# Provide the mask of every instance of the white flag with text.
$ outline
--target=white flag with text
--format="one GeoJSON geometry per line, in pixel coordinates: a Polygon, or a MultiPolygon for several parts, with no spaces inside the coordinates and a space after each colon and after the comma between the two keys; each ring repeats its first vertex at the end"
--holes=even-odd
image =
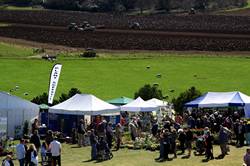
{"type": "Polygon", "coordinates": [[[56,92],[56,90],[58,83],[59,79],[62,66],[61,64],[55,64],[51,72],[50,79],[49,93],[48,96],[48,103],[51,104],[53,103],[53,99],[56,92]]]}

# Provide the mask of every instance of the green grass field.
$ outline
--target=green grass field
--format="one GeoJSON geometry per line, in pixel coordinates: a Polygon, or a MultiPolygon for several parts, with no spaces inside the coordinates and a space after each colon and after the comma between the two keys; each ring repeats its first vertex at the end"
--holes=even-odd
{"type": "MultiPolygon", "coordinates": [[[[32,56],[33,54],[33,49],[31,48],[24,47],[12,44],[8,44],[1,42],[0,43],[0,57],[6,57],[10,58],[13,57],[18,58],[16,57],[32,56]]],[[[0,22],[0,26],[7,26],[7,24],[1,23],[0,22]]]]}
{"type": "MultiPolygon", "coordinates": [[[[237,56],[227,57],[211,56],[205,53],[198,53],[194,54],[188,53],[181,54],[177,53],[144,52],[138,53],[115,52],[111,53],[100,53],[101,57],[93,59],[82,59],[72,54],[62,54],[56,62],[63,64],[62,72],[57,93],[57,98],[61,92],[66,92],[72,87],[76,87],[80,89],[85,93],[91,93],[103,99],[109,99],[121,96],[133,97],[134,92],[140,87],[147,83],[158,83],[163,91],[164,95],[168,95],[172,97],[177,95],[191,86],[195,86],[203,92],[212,91],[229,91],[238,90],[250,95],[250,79],[249,75],[250,71],[250,57],[237,56]],[[156,77],[157,74],[162,74],[161,78],[156,77]],[[169,92],[170,89],[175,89],[174,93],[169,92]],[[145,68],[150,65],[150,69],[145,68]]],[[[50,71],[54,63],[39,59],[26,58],[33,55],[33,49],[4,43],[0,43],[0,91],[8,91],[17,85],[20,87],[18,91],[11,93],[24,98],[30,99],[35,96],[47,91],[49,79],[50,71]],[[26,92],[30,94],[27,96],[22,95],[26,92]]],[[[154,162],[154,158],[158,157],[159,152],[151,152],[143,150],[130,150],[124,149],[114,153],[114,159],[100,163],[88,162],[90,158],[90,148],[75,148],[71,145],[63,144],[62,165],[67,166],[95,165],[106,166],[154,166],[161,165],[184,166],[197,166],[201,165],[212,166],[236,166],[242,164],[242,158],[245,152],[245,148],[236,149],[233,146],[229,156],[222,160],[214,160],[207,163],[202,163],[203,156],[193,156],[189,159],[183,159],[179,158],[172,161],[161,163],[154,162]]],[[[219,155],[220,151],[218,145],[214,149],[214,156],[219,155]]],[[[18,165],[16,160],[14,165],[18,165]]]]}
{"type": "MultiPolygon", "coordinates": [[[[250,58],[241,56],[227,57],[212,56],[207,54],[198,53],[194,54],[185,53],[161,52],[142,52],[138,53],[134,52],[115,52],[111,53],[106,52],[99,53],[100,57],[93,59],[83,59],[71,54],[63,54],[58,58],[57,63],[61,63],[63,66],[56,98],[63,92],[67,92],[70,88],[75,87],[80,89],[84,93],[91,93],[103,99],[109,99],[122,96],[134,97],[134,92],[147,83],[151,84],[158,83],[163,91],[163,94],[172,97],[177,95],[181,92],[192,86],[196,87],[203,92],[212,91],[242,91],[243,93],[250,94],[249,76],[250,70],[250,58]],[[157,74],[162,74],[161,78],[156,77],[157,74]],[[168,92],[173,89],[175,92],[168,92]],[[150,69],[146,68],[150,65],[150,69]]],[[[49,78],[51,69],[54,63],[39,59],[26,58],[35,55],[32,48],[2,43],[0,43],[0,91],[8,91],[18,85],[21,89],[11,93],[24,98],[30,99],[48,90],[49,78]],[[25,96],[23,94],[27,91],[29,95],[25,96]]]]}
{"type": "MultiPolygon", "coordinates": [[[[243,156],[245,152],[246,147],[237,149],[235,147],[231,147],[230,155],[226,156],[223,160],[213,160],[203,164],[202,159],[206,158],[203,156],[196,156],[192,155],[190,159],[182,159],[180,155],[178,158],[171,161],[167,161],[162,163],[156,162],[153,160],[159,156],[159,151],[152,152],[144,150],[133,150],[123,149],[117,152],[113,152],[114,156],[112,160],[96,163],[96,161],[90,161],[90,147],[80,148],[76,148],[76,145],[63,144],[62,148],[62,165],[65,166],[94,166],[157,166],[161,165],[178,166],[198,166],[202,165],[207,166],[241,166],[243,162],[243,156]]],[[[214,146],[214,155],[215,157],[220,154],[220,150],[218,146],[214,146]]],[[[14,160],[15,165],[19,165],[18,164],[17,160],[14,160]]],[[[169,156],[172,157],[172,155],[169,156]]]]}

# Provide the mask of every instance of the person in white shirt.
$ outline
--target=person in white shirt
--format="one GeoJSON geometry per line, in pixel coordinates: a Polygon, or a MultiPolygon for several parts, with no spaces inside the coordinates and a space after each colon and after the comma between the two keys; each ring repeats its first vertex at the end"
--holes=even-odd
{"type": "Polygon", "coordinates": [[[16,146],[16,154],[18,161],[19,159],[19,164],[20,166],[24,166],[25,160],[25,156],[26,152],[25,147],[24,145],[25,141],[24,139],[20,139],[20,143],[16,146]]]}
{"type": "Polygon", "coordinates": [[[52,160],[53,166],[56,166],[58,163],[58,166],[61,166],[61,144],[58,140],[57,142],[57,138],[55,136],[53,140],[50,144],[49,147],[49,148],[51,152],[52,156],[52,160]]]}

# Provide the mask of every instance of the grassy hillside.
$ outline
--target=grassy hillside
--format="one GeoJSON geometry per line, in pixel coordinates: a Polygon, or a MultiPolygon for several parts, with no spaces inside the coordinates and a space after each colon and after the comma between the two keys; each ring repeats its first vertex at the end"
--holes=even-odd
{"type": "MultiPolygon", "coordinates": [[[[169,95],[170,97],[177,96],[181,91],[185,90],[191,86],[195,86],[204,92],[209,91],[229,91],[238,90],[250,94],[249,84],[250,80],[248,76],[250,72],[250,59],[237,57],[224,58],[214,57],[181,57],[168,57],[143,58],[125,59],[118,59],[114,58],[106,59],[95,59],[91,60],[83,59],[62,59],[57,62],[63,64],[62,72],[58,88],[57,95],[68,90],[72,87],[80,88],[83,92],[94,94],[104,99],[109,99],[115,97],[124,96],[133,97],[135,91],[146,83],[158,83],[163,90],[164,95],[169,95]],[[161,74],[163,78],[157,78],[156,74],[161,74]],[[169,92],[170,88],[176,91],[173,93],[169,92]],[[152,68],[146,69],[147,65],[152,68]]],[[[1,78],[0,83],[0,90],[8,91],[17,85],[20,86],[20,90],[12,93],[23,97],[24,92],[30,93],[26,98],[30,99],[43,92],[47,91],[50,73],[53,63],[41,60],[34,60],[0,59],[0,74],[1,78]]]]}

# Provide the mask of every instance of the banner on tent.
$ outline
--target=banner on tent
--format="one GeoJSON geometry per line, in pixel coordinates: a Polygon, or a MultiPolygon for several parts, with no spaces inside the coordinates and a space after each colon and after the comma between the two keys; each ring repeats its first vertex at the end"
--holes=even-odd
{"type": "Polygon", "coordinates": [[[48,103],[51,104],[53,103],[53,99],[56,92],[56,90],[58,83],[61,71],[62,65],[60,64],[55,64],[51,72],[50,78],[49,91],[48,99],[48,103]]]}
{"type": "Polygon", "coordinates": [[[0,117],[0,137],[1,139],[6,138],[7,134],[7,117],[0,117]]]}

